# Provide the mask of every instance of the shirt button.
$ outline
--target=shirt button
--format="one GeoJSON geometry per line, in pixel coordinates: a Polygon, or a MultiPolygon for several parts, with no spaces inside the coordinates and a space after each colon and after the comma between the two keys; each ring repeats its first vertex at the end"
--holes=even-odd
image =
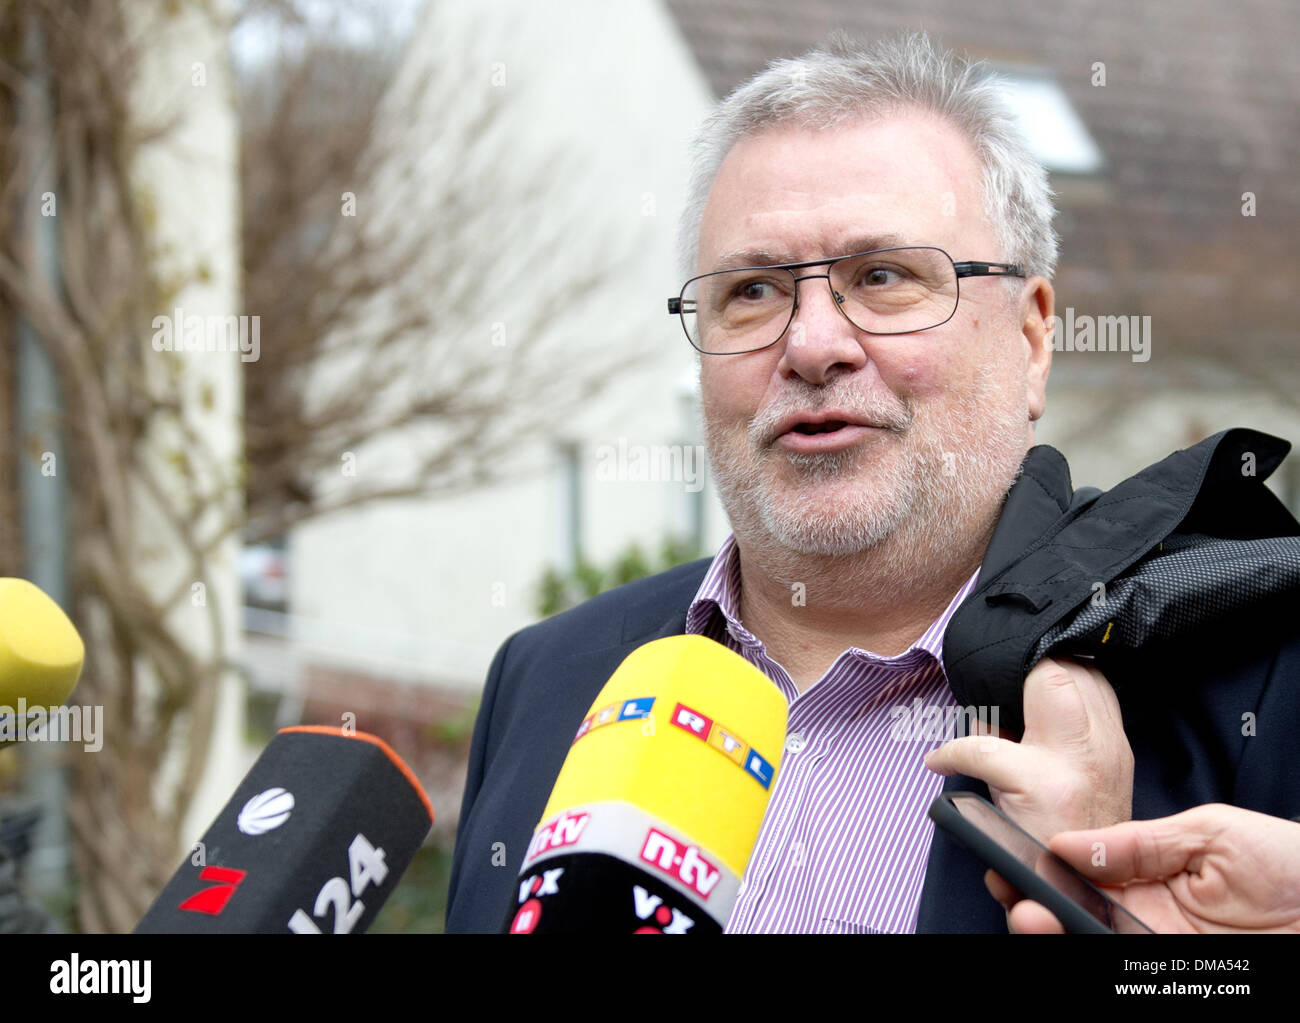
{"type": "Polygon", "coordinates": [[[806,746],[806,740],[800,733],[795,733],[788,736],[785,745],[786,751],[792,753],[798,753],[806,746]]]}

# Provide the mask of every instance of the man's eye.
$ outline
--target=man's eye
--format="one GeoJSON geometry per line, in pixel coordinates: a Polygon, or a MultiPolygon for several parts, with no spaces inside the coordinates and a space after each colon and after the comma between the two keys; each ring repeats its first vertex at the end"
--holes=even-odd
{"type": "Polygon", "coordinates": [[[882,267],[870,267],[865,270],[861,278],[862,284],[870,286],[884,286],[898,282],[902,276],[894,269],[882,267]]]}
{"type": "Polygon", "coordinates": [[[773,298],[777,292],[771,281],[755,279],[743,282],[737,285],[733,292],[733,296],[738,299],[752,301],[759,301],[773,298]]]}

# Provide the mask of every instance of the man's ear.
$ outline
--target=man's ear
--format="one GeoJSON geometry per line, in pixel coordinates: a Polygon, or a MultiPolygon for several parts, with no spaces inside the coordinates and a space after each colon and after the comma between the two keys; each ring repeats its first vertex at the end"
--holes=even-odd
{"type": "Polygon", "coordinates": [[[1030,420],[1035,421],[1044,414],[1046,403],[1046,386],[1052,360],[1054,331],[1059,325],[1054,314],[1054,289],[1047,279],[1035,276],[1027,281],[1021,295],[1019,320],[1027,357],[1026,394],[1030,420]]]}

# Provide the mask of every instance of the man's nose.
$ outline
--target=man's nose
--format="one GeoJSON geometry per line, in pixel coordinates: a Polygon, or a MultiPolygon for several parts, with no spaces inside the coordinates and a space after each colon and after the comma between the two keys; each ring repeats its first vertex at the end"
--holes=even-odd
{"type": "Polygon", "coordinates": [[[806,275],[798,278],[795,313],[787,329],[783,342],[784,350],[777,369],[796,374],[811,383],[819,385],[827,383],[838,366],[841,372],[852,372],[866,365],[867,356],[860,339],[861,332],[848,320],[833,297],[828,275],[806,275]]]}

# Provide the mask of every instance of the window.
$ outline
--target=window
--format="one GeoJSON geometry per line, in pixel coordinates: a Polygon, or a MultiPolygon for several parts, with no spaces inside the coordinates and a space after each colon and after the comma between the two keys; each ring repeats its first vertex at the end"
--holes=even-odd
{"type": "Polygon", "coordinates": [[[1061,87],[1048,73],[1031,69],[1000,66],[996,69],[1004,80],[1007,101],[1034,153],[1049,172],[1084,175],[1096,173],[1104,162],[1102,154],[1083,121],[1061,87]]]}

